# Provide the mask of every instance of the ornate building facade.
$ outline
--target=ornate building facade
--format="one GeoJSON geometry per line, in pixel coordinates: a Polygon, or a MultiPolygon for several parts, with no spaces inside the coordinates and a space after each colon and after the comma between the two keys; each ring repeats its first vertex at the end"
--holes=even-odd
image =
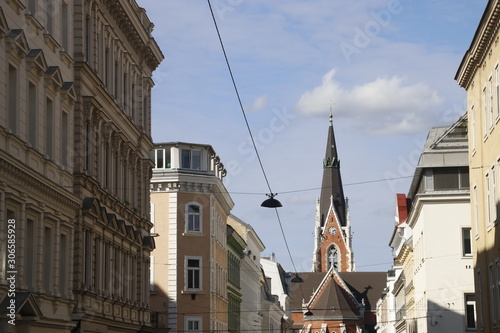
{"type": "Polygon", "coordinates": [[[152,165],[148,157],[152,146],[150,121],[152,73],[164,57],[151,35],[153,25],[135,1],[68,1],[0,0],[0,160],[0,304],[16,304],[15,309],[7,311],[7,319],[15,318],[15,326],[2,316],[0,330],[4,332],[139,332],[152,330],[152,312],[149,305],[149,257],[155,243],[150,236],[149,205],[149,181],[152,165]],[[9,262],[7,242],[9,229],[15,230],[15,261],[9,262]]]}

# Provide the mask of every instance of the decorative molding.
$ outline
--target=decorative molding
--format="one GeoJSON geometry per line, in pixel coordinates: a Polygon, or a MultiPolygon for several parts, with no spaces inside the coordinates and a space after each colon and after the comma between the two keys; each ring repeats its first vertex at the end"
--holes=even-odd
{"type": "Polygon", "coordinates": [[[23,59],[29,51],[29,47],[24,31],[21,29],[12,29],[7,33],[6,38],[7,44],[10,52],[15,52],[14,56],[20,59],[23,59]]]}
{"type": "Polygon", "coordinates": [[[51,87],[56,91],[58,91],[62,86],[63,85],[63,81],[61,73],[59,66],[49,66],[45,72],[44,75],[46,80],[46,84],[51,87]]]}
{"type": "Polygon", "coordinates": [[[8,24],[5,17],[2,7],[0,7],[0,38],[3,38],[5,35],[9,30],[8,24]]]}
{"type": "Polygon", "coordinates": [[[477,70],[481,65],[485,65],[487,50],[491,48],[500,25],[500,2],[489,2],[496,6],[493,8],[487,8],[486,10],[490,9],[489,15],[483,14],[483,17],[473,39],[470,47],[463,58],[455,78],[459,85],[467,90],[477,70]]]}
{"type": "Polygon", "coordinates": [[[33,49],[28,52],[26,56],[26,60],[28,65],[28,69],[34,72],[37,76],[41,76],[45,73],[48,68],[47,62],[44,55],[43,50],[39,49],[33,49]]]}

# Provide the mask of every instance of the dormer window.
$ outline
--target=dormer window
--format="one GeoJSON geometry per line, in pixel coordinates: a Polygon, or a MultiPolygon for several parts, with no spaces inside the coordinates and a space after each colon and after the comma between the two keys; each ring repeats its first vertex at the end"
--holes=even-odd
{"type": "Polygon", "coordinates": [[[181,156],[181,168],[197,170],[201,170],[201,159],[202,153],[200,150],[196,150],[182,149],[181,156]]]}

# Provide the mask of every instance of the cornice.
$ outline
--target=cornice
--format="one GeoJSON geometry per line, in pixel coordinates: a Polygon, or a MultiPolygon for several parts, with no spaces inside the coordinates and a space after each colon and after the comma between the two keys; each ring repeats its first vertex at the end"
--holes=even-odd
{"type": "Polygon", "coordinates": [[[79,206],[79,201],[77,197],[72,195],[68,190],[61,186],[56,184],[48,184],[39,180],[36,176],[9,162],[5,158],[0,158],[0,162],[1,178],[11,187],[16,189],[20,192],[29,193],[31,197],[42,201],[46,204],[50,202],[54,203],[54,207],[64,207],[69,211],[74,212],[79,206]],[[10,181],[15,180],[15,182],[10,181]]]}
{"type": "Polygon", "coordinates": [[[470,191],[466,190],[458,190],[454,191],[438,191],[418,194],[415,199],[412,207],[408,215],[407,223],[411,229],[413,228],[418,220],[419,216],[424,204],[465,204],[470,203],[470,191]]]}
{"type": "MultiPolygon", "coordinates": [[[[150,35],[150,31],[147,30],[141,22],[138,16],[137,9],[139,9],[134,0],[134,5],[137,7],[135,11],[131,4],[127,5],[129,1],[111,0],[107,0],[103,2],[112,16],[116,23],[128,40],[132,47],[140,57],[144,59],[151,71],[157,68],[164,57],[154,39],[150,35]]],[[[147,28],[152,31],[152,26],[147,28]]]]}
{"type": "Polygon", "coordinates": [[[480,67],[486,56],[489,49],[494,41],[494,37],[498,31],[500,23],[500,1],[490,1],[482,17],[469,48],[464,56],[457,72],[455,78],[459,85],[467,90],[472,81],[478,67],[480,67]]]}

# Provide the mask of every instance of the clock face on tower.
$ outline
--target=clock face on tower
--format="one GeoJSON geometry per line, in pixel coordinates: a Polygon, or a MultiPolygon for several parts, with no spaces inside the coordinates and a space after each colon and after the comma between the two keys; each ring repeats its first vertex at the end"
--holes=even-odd
{"type": "Polygon", "coordinates": [[[337,233],[337,229],[334,227],[330,227],[328,230],[328,231],[331,235],[335,235],[337,233]]]}

